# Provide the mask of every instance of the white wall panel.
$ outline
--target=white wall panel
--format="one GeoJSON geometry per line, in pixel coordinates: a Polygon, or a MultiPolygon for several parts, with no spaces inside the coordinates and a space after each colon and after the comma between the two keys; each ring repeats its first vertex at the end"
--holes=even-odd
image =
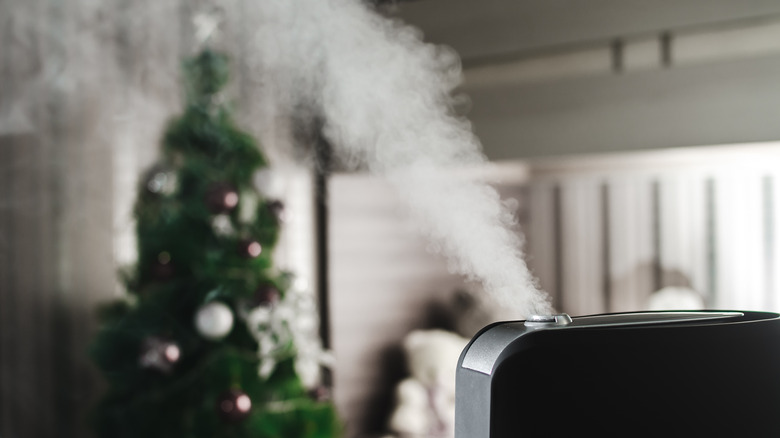
{"type": "Polygon", "coordinates": [[[769,293],[769,300],[768,309],[776,312],[780,311],[780,171],[776,169],[767,173],[769,178],[767,186],[767,195],[768,206],[771,207],[767,215],[768,223],[768,233],[766,241],[767,245],[768,266],[767,273],[767,289],[769,293]]]}
{"type": "Polygon", "coordinates": [[[558,224],[556,217],[557,207],[556,188],[554,184],[546,183],[530,184],[529,193],[529,204],[527,211],[526,248],[529,268],[539,281],[540,286],[553,297],[553,306],[558,307],[560,299],[560,289],[557,264],[558,256],[557,228],[558,224]]]}
{"type": "Polygon", "coordinates": [[[629,178],[611,178],[607,187],[608,199],[608,234],[607,239],[609,247],[609,291],[610,301],[607,311],[634,311],[646,309],[648,297],[654,288],[654,261],[653,180],[645,177],[629,178]]]}
{"type": "Polygon", "coordinates": [[[603,242],[602,182],[598,179],[579,178],[571,180],[564,180],[561,184],[561,198],[562,254],[561,259],[562,267],[562,288],[561,310],[574,315],[598,313],[606,311],[604,275],[603,242]]]}
{"type": "Polygon", "coordinates": [[[709,293],[708,272],[706,200],[705,193],[708,176],[700,172],[693,171],[693,173],[681,172],[664,174],[658,179],[659,235],[660,286],[672,286],[689,287],[706,299],[709,293]]]}
{"type": "Polygon", "coordinates": [[[765,267],[763,258],[765,253],[763,196],[763,174],[745,169],[739,169],[716,177],[714,181],[715,229],[715,249],[717,281],[715,291],[715,303],[716,307],[752,310],[758,310],[766,308],[765,267]]]}

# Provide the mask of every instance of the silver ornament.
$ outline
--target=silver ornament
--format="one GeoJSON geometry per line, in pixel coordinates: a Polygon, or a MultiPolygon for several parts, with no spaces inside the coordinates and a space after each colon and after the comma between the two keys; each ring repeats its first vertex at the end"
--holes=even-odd
{"type": "Polygon", "coordinates": [[[178,362],[181,356],[181,351],[179,346],[174,342],[164,339],[152,336],[147,338],[143,341],[139,358],[139,365],[143,368],[149,368],[156,369],[165,373],[170,373],[177,362],[178,362]]]}
{"type": "Polygon", "coordinates": [[[230,217],[226,214],[219,214],[214,216],[211,223],[214,233],[219,236],[224,237],[230,236],[234,234],[235,230],[232,224],[230,217]]]}
{"type": "Polygon", "coordinates": [[[153,172],[146,185],[149,191],[156,194],[171,195],[176,191],[178,182],[176,175],[174,172],[162,170],[153,172]]]}
{"type": "Polygon", "coordinates": [[[303,277],[290,276],[291,287],[287,292],[283,300],[272,306],[257,306],[246,303],[238,308],[238,314],[243,321],[258,344],[258,357],[260,361],[258,372],[261,378],[269,378],[280,358],[288,356],[291,343],[295,345],[295,367],[305,386],[312,387],[320,383],[320,370],[322,366],[333,366],[333,359],[329,352],[323,349],[318,335],[319,323],[313,294],[308,290],[309,282],[303,277]]]}
{"type": "Polygon", "coordinates": [[[200,307],[196,313],[194,323],[199,334],[205,338],[211,340],[220,340],[229,334],[233,327],[234,319],[233,313],[230,307],[219,301],[212,301],[200,307]]]}
{"type": "Polygon", "coordinates": [[[239,206],[239,220],[246,225],[255,222],[259,203],[258,195],[249,191],[243,191],[240,196],[241,202],[239,206]]]}

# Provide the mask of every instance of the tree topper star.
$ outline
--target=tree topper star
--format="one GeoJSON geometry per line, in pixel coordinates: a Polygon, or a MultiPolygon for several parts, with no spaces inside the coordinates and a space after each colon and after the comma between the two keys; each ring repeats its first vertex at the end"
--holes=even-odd
{"type": "Polygon", "coordinates": [[[197,41],[202,44],[208,41],[217,31],[222,19],[222,15],[220,9],[216,9],[209,12],[203,12],[196,14],[193,18],[193,23],[195,27],[195,36],[197,41]]]}

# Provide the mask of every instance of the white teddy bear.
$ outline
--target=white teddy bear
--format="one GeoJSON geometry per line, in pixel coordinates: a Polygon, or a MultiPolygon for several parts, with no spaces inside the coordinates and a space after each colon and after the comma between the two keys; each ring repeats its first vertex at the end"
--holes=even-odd
{"type": "Polygon", "coordinates": [[[655,292],[648,298],[648,310],[697,310],[702,309],[706,306],[700,294],[690,288],[674,286],[669,286],[655,292]]]}
{"type": "Polygon", "coordinates": [[[400,383],[396,390],[396,406],[389,422],[391,430],[405,437],[425,438],[454,437],[455,397],[455,375],[459,356],[469,340],[453,333],[441,330],[417,330],[408,335],[403,344],[409,370],[411,376],[400,383]]]}

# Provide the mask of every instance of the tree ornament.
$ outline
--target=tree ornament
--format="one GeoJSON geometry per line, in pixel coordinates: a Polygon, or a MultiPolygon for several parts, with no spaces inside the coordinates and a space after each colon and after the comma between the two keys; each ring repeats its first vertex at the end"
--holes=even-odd
{"type": "Polygon", "coordinates": [[[212,301],[198,308],[195,317],[195,325],[197,330],[200,335],[207,339],[215,341],[223,338],[229,334],[233,327],[234,318],[233,313],[229,306],[219,301],[212,301]]]}
{"type": "Polygon", "coordinates": [[[254,292],[253,297],[251,301],[254,307],[262,306],[267,307],[275,306],[279,302],[280,298],[280,294],[277,288],[270,284],[263,284],[254,292]]]}
{"type": "Polygon", "coordinates": [[[205,202],[209,211],[215,214],[227,213],[233,210],[239,203],[239,196],[235,188],[231,185],[227,183],[217,183],[212,185],[207,189],[205,202]]]}
{"type": "Polygon", "coordinates": [[[330,401],[331,399],[331,394],[330,389],[323,385],[318,385],[318,386],[308,391],[307,395],[313,400],[320,403],[330,401]]]}
{"type": "Polygon", "coordinates": [[[245,239],[240,242],[239,247],[239,252],[243,257],[251,259],[257,258],[262,252],[262,247],[260,243],[253,239],[245,239]]]}
{"type": "Polygon", "coordinates": [[[165,281],[169,280],[174,276],[175,272],[172,261],[171,255],[166,251],[164,251],[159,253],[151,267],[151,274],[154,279],[158,281],[165,281]]]}
{"type": "Polygon", "coordinates": [[[250,190],[243,190],[240,195],[241,202],[239,206],[239,220],[245,224],[251,224],[255,222],[260,201],[258,195],[254,192],[250,190]]]}
{"type": "Polygon", "coordinates": [[[277,200],[273,200],[268,203],[267,206],[268,209],[276,219],[280,223],[286,222],[287,218],[286,211],[284,205],[281,201],[277,200]]]}
{"type": "Polygon", "coordinates": [[[264,197],[270,199],[282,197],[284,190],[284,183],[279,173],[267,168],[263,168],[256,171],[253,175],[252,181],[255,190],[264,197]]]}
{"type": "Polygon", "coordinates": [[[210,11],[198,13],[192,19],[195,29],[195,38],[199,45],[205,45],[212,37],[218,33],[220,25],[224,20],[224,10],[214,6],[210,11]]]}
{"type": "Polygon", "coordinates": [[[221,394],[217,400],[217,410],[218,414],[224,421],[231,422],[237,422],[243,420],[249,416],[252,406],[251,398],[244,392],[237,389],[232,389],[221,394]]]}
{"type": "Polygon", "coordinates": [[[139,363],[142,368],[151,368],[166,373],[170,373],[175,365],[179,360],[181,356],[181,352],[180,348],[175,342],[154,336],[150,336],[143,340],[141,347],[139,358],[139,363]]]}
{"type": "Polygon", "coordinates": [[[217,236],[226,237],[235,234],[235,229],[230,218],[227,214],[219,214],[214,216],[211,223],[213,231],[217,236]]]}
{"type": "Polygon", "coordinates": [[[159,195],[171,195],[177,191],[178,181],[175,172],[160,166],[157,166],[149,172],[146,182],[146,189],[151,193],[159,195]]]}

